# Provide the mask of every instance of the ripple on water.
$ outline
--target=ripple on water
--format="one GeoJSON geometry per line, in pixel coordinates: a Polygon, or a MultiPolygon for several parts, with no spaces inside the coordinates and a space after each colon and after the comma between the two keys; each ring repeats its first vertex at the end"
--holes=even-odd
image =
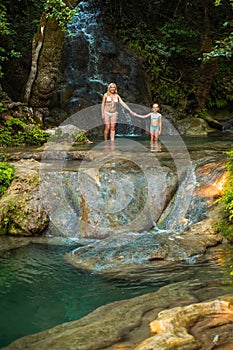
{"type": "Polygon", "coordinates": [[[217,280],[230,278],[230,271],[232,264],[233,248],[220,248],[204,260],[190,263],[186,262],[172,263],[165,267],[156,268],[155,266],[142,267],[140,271],[129,273],[128,280],[108,279],[92,273],[88,273],[79,270],[66,262],[64,254],[76,246],[50,246],[35,244],[13,250],[0,257],[0,325],[0,347],[5,346],[17,338],[44,330],[59,324],[80,318],[102,305],[118,300],[127,299],[158,290],[162,286],[175,282],[188,280],[191,284],[195,279],[202,280],[217,280]]]}

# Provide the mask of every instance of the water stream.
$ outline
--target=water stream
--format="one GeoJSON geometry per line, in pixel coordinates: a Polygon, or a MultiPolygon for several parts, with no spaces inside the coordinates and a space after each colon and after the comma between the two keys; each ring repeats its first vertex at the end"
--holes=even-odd
{"type": "MultiPolygon", "coordinates": [[[[98,274],[79,270],[66,262],[65,255],[79,246],[78,240],[67,238],[57,245],[34,244],[9,251],[0,256],[0,347],[6,346],[14,340],[20,337],[41,331],[62,323],[78,319],[94,310],[99,306],[119,300],[132,298],[149,292],[156,291],[161,287],[175,282],[199,280],[224,281],[226,286],[226,293],[233,290],[232,282],[233,246],[224,244],[212,249],[208,256],[196,257],[156,268],[147,266],[136,271],[123,280],[106,278],[98,274]]],[[[200,157],[199,151],[205,156],[219,155],[221,158],[224,151],[229,149],[232,143],[232,135],[217,135],[216,137],[186,138],[185,142],[191,158],[195,159],[200,157]]],[[[161,151],[158,155],[160,163],[170,160],[163,146],[161,151]]],[[[76,162],[64,162],[65,169],[74,171],[77,166],[76,162]]],[[[146,148],[150,149],[150,143],[146,137],[139,140],[146,148]]],[[[81,147],[86,150],[95,147],[99,140],[95,140],[92,144],[81,147]]],[[[218,295],[217,286],[211,297],[218,295]]]]}
{"type": "Polygon", "coordinates": [[[0,325],[0,347],[5,346],[17,338],[44,330],[59,324],[78,319],[91,312],[99,306],[118,300],[127,299],[158,290],[162,286],[175,282],[195,279],[200,280],[221,280],[230,281],[230,274],[233,252],[233,246],[219,246],[208,259],[201,260],[197,263],[190,261],[178,263],[166,268],[150,269],[141,270],[139,275],[130,276],[128,280],[112,280],[78,270],[65,262],[64,254],[75,246],[74,241],[66,241],[65,245],[58,246],[38,244],[22,247],[6,253],[0,259],[0,325]]]}

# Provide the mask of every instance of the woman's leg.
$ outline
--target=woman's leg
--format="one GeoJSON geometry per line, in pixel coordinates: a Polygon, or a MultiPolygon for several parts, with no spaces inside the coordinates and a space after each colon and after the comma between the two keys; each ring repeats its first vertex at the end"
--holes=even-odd
{"type": "Polygon", "coordinates": [[[104,140],[106,141],[108,139],[108,135],[110,130],[110,124],[105,124],[104,135],[104,140]]]}
{"type": "Polygon", "coordinates": [[[114,117],[111,117],[110,132],[110,139],[112,142],[115,138],[115,130],[116,126],[117,116],[113,116],[114,117]]]}
{"type": "Polygon", "coordinates": [[[104,140],[106,141],[108,139],[108,135],[110,131],[110,117],[105,114],[104,121],[103,119],[104,123],[104,140]]]}

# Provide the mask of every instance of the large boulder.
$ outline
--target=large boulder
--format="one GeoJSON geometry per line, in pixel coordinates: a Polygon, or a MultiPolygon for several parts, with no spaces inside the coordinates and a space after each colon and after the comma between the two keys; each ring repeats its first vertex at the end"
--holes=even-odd
{"type": "Polygon", "coordinates": [[[39,234],[45,229],[48,224],[49,220],[48,216],[42,204],[39,192],[39,162],[32,160],[22,160],[14,164],[16,171],[16,177],[12,182],[7,192],[0,200],[0,221],[1,231],[4,233],[14,235],[23,235],[27,236],[39,234]]]}
{"type": "Polygon", "coordinates": [[[176,125],[180,134],[183,135],[206,135],[212,130],[209,126],[207,122],[203,119],[199,118],[186,118],[176,122],[176,125]]]}

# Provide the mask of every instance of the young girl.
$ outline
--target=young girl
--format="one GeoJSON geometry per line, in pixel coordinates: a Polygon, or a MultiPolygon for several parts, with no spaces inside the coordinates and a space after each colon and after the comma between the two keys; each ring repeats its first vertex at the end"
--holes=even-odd
{"type": "Polygon", "coordinates": [[[162,128],[162,116],[159,112],[158,114],[159,108],[158,104],[154,103],[156,104],[153,104],[152,109],[153,112],[149,113],[145,115],[140,115],[136,113],[133,115],[138,117],[145,118],[149,117],[151,118],[150,131],[151,141],[157,141],[160,134],[161,134],[162,128]]]}

